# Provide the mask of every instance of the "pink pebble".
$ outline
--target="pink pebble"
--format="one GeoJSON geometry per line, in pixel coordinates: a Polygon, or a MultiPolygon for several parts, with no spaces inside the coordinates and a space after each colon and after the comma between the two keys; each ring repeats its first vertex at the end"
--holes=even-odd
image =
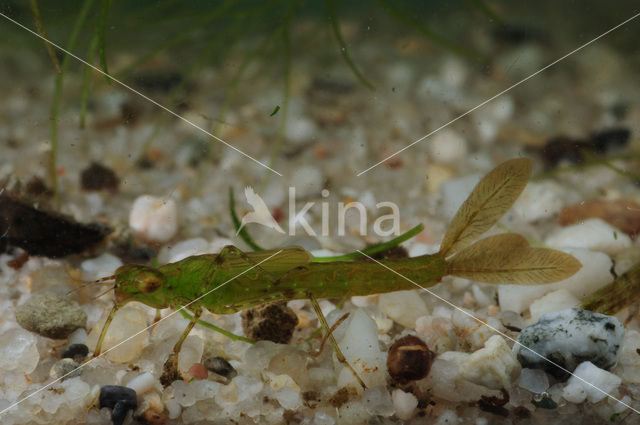
{"type": "Polygon", "coordinates": [[[189,369],[188,371],[189,375],[196,379],[202,380],[203,379],[207,379],[208,375],[208,371],[205,366],[201,363],[194,363],[189,369]]]}

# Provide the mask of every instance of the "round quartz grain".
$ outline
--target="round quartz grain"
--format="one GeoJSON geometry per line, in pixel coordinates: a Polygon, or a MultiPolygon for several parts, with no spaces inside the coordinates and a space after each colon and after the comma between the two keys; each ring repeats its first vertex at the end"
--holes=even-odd
{"type": "MultiPolygon", "coordinates": [[[[104,354],[106,358],[112,361],[122,363],[131,361],[139,356],[148,339],[148,333],[143,331],[147,328],[147,313],[140,308],[133,305],[126,305],[117,312],[108,330],[103,342],[102,351],[104,352],[117,344],[122,343],[104,354]]],[[[87,338],[87,345],[90,349],[94,350],[100,333],[106,320],[106,314],[95,324],[87,338]]]]}
{"type": "Polygon", "coordinates": [[[277,400],[282,407],[288,410],[294,410],[299,409],[302,405],[302,398],[299,391],[294,390],[290,387],[283,387],[276,391],[273,397],[277,400]]]}
{"type": "Polygon", "coordinates": [[[93,280],[102,278],[113,274],[118,267],[122,266],[122,261],[117,257],[108,253],[104,253],[98,257],[83,261],[81,267],[83,275],[83,279],[88,280],[93,280]]]}
{"type": "Polygon", "coordinates": [[[379,306],[380,310],[393,320],[405,327],[411,329],[415,328],[416,321],[419,317],[428,315],[428,309],[425,302],[416,291],[411,290],[409,291],[396,291],[379,295],[379,306]]]}
{"type": "Polygon", "coordinates": [[[36,367],[40,358],[37,346],[37,339],[33,334],[21,329],[14,328],[0,334],[0,341],[3,341],[0,345],[0,370],[9,371],[13,371],[27,374],[32,372],[36,367]]]}
{"type": "Polygon", "coordinates": [[[428,154],[433,161],[441,163],[452,163],[458,161],[466,155],[468,149],[467,146],[467,142],[461,135],[454,131],[449,129],[443,129],[434,135],[427,146],[428,154]]]}
{"type": "Polygon", "coordinates": [[[180,404],[174,399],[169,399],[165,404],[165,406],[168,412],[170,420],[171,419],[175,419],[179,417],[182,411],[182,408],[180,404]]]}
{"type": "Polygon", "coordinates": [[[391,395],[385,386],[377,386],[372,388],[368,388],[364,393],[362,397],[365,407],[372,415],[386,417],[392,416],[395,411],[393,401],[391,395]]]}
{"type": "Polygon", "coordinates": [[[523,388],[531,392],[536,394],[540,394],[546,391],[549,387],[549,381],[548,377],[544,371],[537,369],[531,369],[525,368],[521,370],[520,375],[518,379],[518,385],[523,388]]]}
{"type": "MultiPolygon", "coordinates": [[[[358,309],[350,316],[346,330],[343,338],[339,341],[339,345],[347,361],[354,366],[354,368],[368,387],[372,387],[386,384],[385,370],[386,360],[386,353],[380,350],[378,339],[378,331],[375,321],[362,309],[358,309]]],[[[341,388],[347,385],[354,384],[359,387],[351,371],[344,367],[338,379],[338,384],[341,388]]]]}
{"type": "Polygon", "coordinates": [[[412,417],[415,410],[418,404],[418,400],[412,393],[408,393],[403,391],[399,389],[395,389],[392,393],[391,397],[393,402],[393,406],[397,417],[402,420],[408,420],[412,417]]]}
{"type": "Polygon", "coordinates": [[[198,335],[189,335],[184,342],[180,351],[180,355],[178,361],[178,368],[180,372],[187,373],[193,364],[200,362],[204,349],[204,341],[198,335]]]}
{"type": "Polygon", "coordinates": [[[154,376],[150,372],[146,372],[137,376],[131,380],[127,383],[126,387],[133,389],[137,394],[141,395],[146,393],[150,391],[155,388],[156,380],[154,376]]]}
{"type": "Polygon", "coordinates": [[[56,339],[65,339],[78,328],[83,328],[86,326],[87,316],[78,303],[67,298],[49,293],[34,294],[23,304],[17,307],[15,313],[17,321],[23,328],[49,338],[56,339]]]}
{"type": "Polygon", "coordinates": [[[174,237],[178,228],[178,212],[176,203],[173,199],[155,197],[148,195],[144,195],[137,198],[134,202],[129,215],[129,225],[136,234],[143,239],[152,242],[163,243],[168,241],[174,237]]]}
{"type": "MultiPolygon", "coordinates": [[[[296,198],[303,198],[320,193],[325,181],[324,175],[318,167],[311,165],[304,165],[294,170],[291,181],[295,183],[295,194],[296,198]]],[[[301,217],[297,223],[302,223],[304,222],[301,217]]]]}

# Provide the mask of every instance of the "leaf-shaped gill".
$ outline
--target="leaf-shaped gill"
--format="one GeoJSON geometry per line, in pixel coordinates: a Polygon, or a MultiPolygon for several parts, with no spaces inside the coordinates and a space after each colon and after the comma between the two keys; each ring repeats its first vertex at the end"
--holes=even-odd
{"type": "Polygon", "coordinates": [[[565,279],[571,276],[581,268],[580,262],[570,255],[560,251],[543,248],[531,248],[524,237],[517,234],[508,233],[487,237],[462,250],[449,261],[449,274],[482,282],[502,284],[536,284],[549,283],[565,279]]]}
{"type": "Polygon", "coordinates": [[[521,193],[526,185],[530,175],[532,166],[532,160],[524,158],[506,161],[495,168],[483,177],[463,204],[451,222],[441,245],[440,253],[446,258],[467,246],[495,224],[512,205],[521,193]]]}

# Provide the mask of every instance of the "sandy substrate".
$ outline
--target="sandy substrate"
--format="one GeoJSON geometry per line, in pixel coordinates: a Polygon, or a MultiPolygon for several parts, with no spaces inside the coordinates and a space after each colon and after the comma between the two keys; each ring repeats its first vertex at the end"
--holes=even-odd
{"type": "MultiPolygon", "coordinates": [[[[639,241],[603,223],[580,222],[577,228],[563,228],[557,219],[564,207],[592,199],[640,202],[640,188],[625,172],[638,174],[637,153],[640,149],[640,92],[635,64],[612,42],[599,42],[478,109],[398,155],[391,155],[578,47],[565,37],[553,47],[537,38],[507,46],[478,29],[476,44],[494,55],[488,71],[449,52],[437,51],[422,39],[411,35],[393,41],[378,34],[370,38],[359,24],[345,22],[345,31],[361,66],[376,84],[376,92],[359,85],[341,61],[327,67],[322,58],[297,52],[283,146],[278,148],[278,133],[284,108],[282,91],[269,72],[251,71],[239,88],[222,122],[217,121],[234,68],[202,68],[177,111],[187,120],[211,132],[256,160],[250,160],[118,85],[108,86],[96,75],[85,129],[78,128],[81,75],[70,75],[65,82],[65,98],[59,119],[60,149],[57,171],[61,192],[60,210],[81,223],[98,222],[116,229],[108,241],[84,254],[57,259],[30,257],[18,270],[7,265],[24,253],[18,247],[0,255],[0,406],[2,423],[110,424],[112,409],[97,407],[100,390],[105,384],[135,387],[140,408],[127,414],[124,424],[145,419],[150,423],[318,424],[393,423],[473,424],[544,423],[636,423],[640,402],[640,321],[627,309],[617,315],[626,328],[617,366],[597,378],[611,396],[580,399],[581,387],[526,368],[524,374],[510,349],[521,328],[535,323],[541,314],[576,306],[591,293],[613,280],[611,259],[619,275],[638,261],[639,241]],[[320,356],[310,356],[320,345],[320,339],[304,342],[319,325],[309,302],[299,300],[288,303],[300,321],[289,344],[236,342],[198,325],[184,343],[180,367],[187,379],[163,388],[159,380],[166,357],[188,322],[176,313],[149,330],[156,310],[133,302],[117,316],[106,345],[142,330],[133,340],[80,368],[80,374],[59,381],[61,353],[72,343],[86,343],[91,350],[113,301],[112,291],[92,285],[68,294],[81,283],[109,275],[128,262],[165,264],[193,254],[215,253],[228,244],[251,250],[235,233],[229,212],[228,187],[234,188],[239,215],[252,211],[243,191],[248,185],[260,195],[284,232],[249,223],[247,230],[266,249],[298,245],[318,255],[337,255],[394,237],[376,231],[375,220],[390,212],[378,203],[385,202],[398,206],[400,233],[422,222],[426,230],[403,245],[410,256],[436,252],[450,219],[481,176],[506,159],[525,156],[534,159],[534,179],[492,233],[506,230],[523,234],[530,242],[572,252],[584,265],[582,272],[566,281],[538,287],[501,287],[447,276],[432,292],[488,323],[503,334],[499,335],[422,290],[320,302],[331,324],[348,311],[351,317],[334,332],[336,339],[352,343],[356,358],[369,355],[368,389],[364,393],[327,345],[320,356]],[[608,148],[599,158],[619,156],[613,167],[591,166],[543,174],[550,161],[540,153],[550,138],[564,136],[581,140],[607,128],[626,128],[632,133],[627,145],[608,148]],[[63,339],[50,339],[25,330],[17,323],[14,310],[38,292],[52,292],[78,302],[87,317],[86,326],[63,339]],[[404,387],[392,382],[386,370],[386,354],[395,339],[408,334],[419,336],[436,355],[429,376],[404,387]],[[83,191],[79,175],[95,161],[111,169],[119,179],[118,190],[83,191]],[[205,379],[193,366],[217,356],[227,359],[238,374],[229,381],[211,371],[205,379]],[[503,354],[478,360],[478,367],[488,371],[473,382],[461,372],[469,354],[481,350],[503,354]],[[365,235],[355,210],[346,215],[341,233],[338,204],[358,200],[366,214],[365,235]],[[316,235],[287,221],[310,203],[305,219],[316,235]],[[134,208],[134,201],[145,194],[158,198],[160,203],[134,208]],[[488,384],[493,378],[505,381],[504,392],[488,384]],[[266,163],[282,177],[255,162],[266,163]]],[[[35,176],[46,179],[49,145],[49,111],[53,80],[45,55],[30,49],[2,52],[0,118],[0,175],[7,191],[35,176]]],[[[240,313],[225,316],[206,313],[203,319],[236,333],[242,333],[240,313]]],[[[132,60],[112,49],[113,72],[132,60]]],[[[176,65],[161,57],[152,70],[168,74],[176,65]]],[[[165,105],[167,92],[144,92],[165,105]]],[[[39,207],[56,204],[47,195],[38,197],[39,207]]]]}

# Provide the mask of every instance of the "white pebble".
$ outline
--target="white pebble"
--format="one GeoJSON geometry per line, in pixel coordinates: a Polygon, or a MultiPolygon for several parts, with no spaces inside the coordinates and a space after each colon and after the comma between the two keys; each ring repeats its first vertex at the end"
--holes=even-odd
{"type": "Polygon", "coordinates": [[[518,385],[523,388],[533,393],[540,394],[546,391],[549,387],[549,380],[547,375],[544,371],[539,369],[522,368],[518,381],[518,385]]]}
{"type": "Polygon", "coordinates": [[[563,288],[581,300],[611,282],[613,278],[610,273],[611,261],[606,254],[583,249],[570,248],[562,250],[569,253],[581,262],[582,268],[572,276],[562,281],[543,285],[498,285],[499,304],[506,309],[519,313],[526,311],[533,301],[541,297],[546,293],[563,288]]]}
{"type": "Polygon", "coordinates": [[[150,195],[142,195],[135,200],[131,209],[129,217],[129,224],[133,231],[142,238],[149,241],[162,243],[167,241],[174,237],[178,229],[178,214],[176,202],[172,199],[155,197],[150,195]]]}
{"type": "Polygon", "coordinates": [[[68,338],[68,343],[69,345],[74,344],[84,344],[86,340],[87,336],[87,331],[83,328],[79,328],[70,334],[68,338]]]}
{"type": "Polygon", "coordinates": [[[209,253],[210,243],[203,238],[198,237],[179,242],[173,245],[164,246],[160,251],[158,255],[158,262],[161,264],[176,262],[190,256],[209,253]]]}
{"type": "Polygon", "coordinates": [[[278,402],[282,407],[288,410],[296,410],[301,407],[303,402],[301,397],[300,392],[293,389],[291,387],[285,386],[276,391],[273,396],[278,402]]]}
{"type": "Polygon", "coordinates": [[[204,349],[204,342],[198,335],[189,335],[185,340],[181,349],[178,361],[178,370],[183,373],[186,373],[194,363],[200,363],[204,349]]]}
{"type": "Polygon", "coordinates": [[[321,411],[315,413],[313,421],[313,425],[333,425],[336,423],[334,418],[326,413],[321,411]]]}
{"type": "Polygon", "coordinates": [[[482,177],[478,174],[471,175],[459,178],[442,183],[439,188],[439,192],[442,198],[442,215],[448,220],[452,219],[459,208],[469,195],[482,177]]]}
{"type": "Polygon", "coordinates": [[[286,139],[295,143],[305,143],[311,141],[317,133],[317,128],[314,122],[308,118],[299,116],[287,120],[285,135],[286,139]]]}
{"type": "Polygon", "coordinates": [[[584,248],[595,251],[599,251],[614,255],[622,251],[632,247],[632,242],[628,235],[599,218],[593,218],[584,221],[578,224],[574,224],[556,232],[545,240],[545,244],[551,247],[560,248],[574,247],[575,248],[584,248]]]}
{"type": "Polygon", "coordinates": [[[580,301],[572,294],[563,288],[547,294],[531,303],[530,309],[531,316],[528,322],[530,324],[536,323],[543,314],[564,310],[568,308],[577,307],[580,305],[580,301]]]}
{"type": "Polygon", "coordinates": [[[446,351],[437,356],[426,379],[426,385],[433,390],[433,395],[446,400],[454,402],[472,402],[477,401],[482,395],[493,396],[498,395],[499,393],[484,386],[479,385],[462,378],[460,370],[462,365],[467,361],[470,354],[462,352],[452,351],[446,351]]]}
{"type": "Polygon", "coordinates": [[[397,291],[379,295],[379,306],[380,310],[393,320],[405,327],[414,329],[416,321],[419,317],[428,315],[429,313],[425,302],[417,291],[413,290],[407,291],[397,291]]]}
{"type": "Polygon", "coordinates": [[[148,372],[144,372],[129,381],[126,386],[134,390],[138,396],[140,396],[151,390],[155,388],[156,381],[152,373],[148,372]]]}
{"type": "Polygon", "coordinates": [[[467,141],[461,135],[454,131],[449,129],[443,129],[432,136],[431,140],[427,141],[427,145],[428,153],[435,162],[450,163],[458,161],[466,155],[468,149],[467,146],[467,141]]]}
{"type": "MultiPolygon", "coordinates": [[[[351,364],[368,387],[374,387],[380,385],[386,385],[386,352],[382,352],[379,347],[378,336],[378,330],[375,322],[362,309],[358,309],[351,315],[343,339],[338,343],[347,360],[351,364]]],[[[345,386],[351,384],[358,388],[359,387],[349,369],[345,367],[340,374],[338,382],[338,386],[345,386]]]]}
{"type": "Polygon", "coordinates": [[[466,379],[474,383],[495,389],[508,388],[510,384],[518,375],[521,369],[515,355],[507,344],[502,336],[494,335],[486,341],[484,348],[478,350],[472,353],[460,367],[461,375],[466,379]]]}
{"type": "Polygon", "coordinates": [[[618,387],[622,382],[621,378],[614,374],[599,368],[592,363],[587,361],[580,364],[574,371],[562,393],[563,398],[572,403],[580,403],[587,399],[592,403],[596,403],[604,398],[618,387]]]}
{"type": "Polygon", "coordinates": [[[14,371],[26,374],[31,373],[36,367],[40,358],[37,346],[37,338],[31,333],[22,329],[16,328],[5,331],[0,335],[0,341],[3,341],[0,345],[0,370],[7,371],[14,371]]]}
{"type": "Polygon", "coordinates": [[[95,280],[107,276],[113,275],[117,268],[123,265],[122,261],[117,257],[108,253],[104,253],[98,257],[88,260],[86,260],[81,263],[82,275],[84,280],[95,280]]]}
{"type": "Polygon", "coordinates": [[[551,217],[559,213],[563,207],[567,196],[565,189],[557,183],[550,181],[544,182],[530,182],[526,187],[518,199],[513,206],[513,211],[523,220],[527,222],[531,222],[551,217]]]}
{"type": "Polygon", "coordinates": [[[174,390],[174,399],[183,407],[188,407],[194,405],[196,401],[193,389],[189,383],[179,380],[172,382],[174,390]]]}
{"type": "Polygon", "coordinates": [[[393,415],[395,410],[392,398],[386,386],[376,386],[378,387],[368,388],[363,395],[363,400],[368,412],[376,416],[388,417],[393,415]]]}
{"type": "Polygon", "coordinates": [[[408,393],[403,391],[399,389],[395,389],[392,393],[392,398],[395,411],[397,417],[402,420],[407,420],[411,419],[418,404],[418,400],[412,393],[408,393]]]}
{"type": "MultiPolygon", "coordinates": [[[[108,330],[103,342],[102,351],[109,349],[135,334],[147,328],[147,313],[134,305],[126,305],[117,312],[108,330]]],[[[148,339],[147,331],[141,333],[123,343],[105,354],[106,358],[112,361],[122,363],[129,362],[138,357],[148,339]]],[[[92,329],[87,338],[86,344],[91,350],[95,349],[98,337],[106,320],[106,313],[96,324],[92,329]]]]}
{"type": "Polygon", "coordinates": [[[291,179],[295,187],[295,194],[296,198],[303,198],[319,194],[323,187],[325,178],[322,172],[318,167],[311,165],[303,165],[294,170],[291,179]]]}
{"type": "Polygon", "coordinates": [[[629,384],[640,384],[640,355],[638,355],[640,348],[640,332],[633,330],[626,330],[623,340],[622,347],[617,365],[613,371],[619,376],[622,377],[624,383],[629,384]]]}

